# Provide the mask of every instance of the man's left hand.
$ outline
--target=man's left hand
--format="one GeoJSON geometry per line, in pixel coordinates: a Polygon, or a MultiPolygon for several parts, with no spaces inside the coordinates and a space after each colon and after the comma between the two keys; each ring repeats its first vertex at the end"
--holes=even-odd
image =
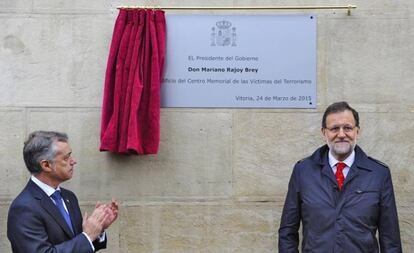
{"type": "Polygon", "coordinates": [[[116,220],[118,216],[118,212],[119,208],[117,201],[114,199],[112,199],[111,203],[107,204],[102,204],[99,202],[97,202],[96,207],[97,208],[101,206],[104,206],[105,213],[107,214],[106,218],[103,224],[103,230],[105,230],[110,227],[111,224],[116,220]]]}

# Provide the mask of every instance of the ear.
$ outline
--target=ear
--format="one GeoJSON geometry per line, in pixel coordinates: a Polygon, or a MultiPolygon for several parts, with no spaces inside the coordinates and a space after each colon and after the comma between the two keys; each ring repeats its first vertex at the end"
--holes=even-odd
{"type": "Polygon", "coordinates": [[[361,130],[358,126],[356,130],[357,132],[356,138],[359,138],[361,133],[361,130]]]}
{"type": "Polygon", "coordinates": [[[326,132],[327,130],[326,129],[322,127],[321,130],[321,135],[324,141],[325,140],[326,142],[326,132]]]}
{"type": "Polygon", "coordinates": [[[42,171],[46,172],[50,172],[53,171],[52,165],[50,161],[46,160],[42,160],[41,159],[40,164],[42,168],[42,171]]]}

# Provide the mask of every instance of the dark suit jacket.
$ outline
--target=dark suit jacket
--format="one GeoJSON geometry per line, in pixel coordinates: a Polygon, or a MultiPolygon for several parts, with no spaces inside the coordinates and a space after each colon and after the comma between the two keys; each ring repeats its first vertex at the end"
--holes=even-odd
{"type": "Polygon", "coordinates": [[[328,154],[329,148],[325,145],[319,149],[312,155],[296,164],[291,177],[280,226],[279,233],[279,253],[298,253],[299,236],[298,231],[301,221],[303,229],[302,253],[378,253],[380,248],[380,253],[402,253],[398,220],[391,177],[388,167],[380,162],[369,157],[356,145],[355,150],[355,160],[344,182],[343,189],[339,191],[335,177],[328,161],[328,154]],[[377,230],[379,234],[379,244],[376,237],[377,230]]]}
{"type": "MultiPolygon", "coordinates": [[[[71,231],[58,209],[44,191],[30,179],[27,185],[11,204],[8,215],[7,232],[14,253],[37,253],[41,252],[54,253],[89,253],[93,252],[92,248],[86,237],[82,233],[82,217],[77,198],[74,193],[68,190],[61,188],[61,194],[64,201],[69,212],[74,229],[74,235],[71,231]]],[[[100,243],[97,241],[93,242],[96,250],[106,247],[106,240],[100,243]]]]}

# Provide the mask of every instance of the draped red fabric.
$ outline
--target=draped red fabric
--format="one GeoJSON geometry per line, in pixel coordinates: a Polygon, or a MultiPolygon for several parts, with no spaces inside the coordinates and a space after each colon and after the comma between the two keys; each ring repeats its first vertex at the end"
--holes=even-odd
{"type": "Polygon", "coordinates": [[[165,16],[163,10],[125,9],[121,9],[115,24],[106,70],[102,115],[100,140],[101,140],[100,150],[124,154],[156,154],[159,146],[160,132],[160,88],[165,55],[165,39],[166,33],[165,16]]]}

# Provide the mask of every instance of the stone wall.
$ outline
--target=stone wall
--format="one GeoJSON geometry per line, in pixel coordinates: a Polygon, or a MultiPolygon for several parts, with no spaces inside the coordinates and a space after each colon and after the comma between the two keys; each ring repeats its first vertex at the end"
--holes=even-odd
{"type": "MultiPolygon", "coordinates": [[[[161,109],[161,139],[159,155],[153,156],[121,156],[98,152],[99,140],[100,114],[104,76],[112,31],[119,4],[147,4],[151,1],[72,0],[1,0],[0,7],[0,157],[0,252],[12,252],[6,236],[7,211],[12,200],[25,185],[29,176],[22,160],[22,143],[29,132],[38,129],[66,131],[69,135],[74,154],[78,161],[74,178],[64,185],[77,193],[83,209],[90,211],[97,200],[108,201],[112,195],[121,202],[120,218],[109,230],[109,247],[105,252],[117,253],[156,252],[184,253],[189,252],[277,252],[277,231],[288,181],[294,163],[324,143],[320,136],[320,120],[326,105],[339,100],[346,100],[361,113],[362,134],[360,144],[370,155],[390,165],[395,187],[404,252],[414,252],[414,217],[411,212],[414,208],[414,132],[414,74],[414,42],[414,2],[409,0],[345,1],[226,1],[152,1],[151,4],[170,6],[191,6],[214,5],[228,6],[259,5],[334,5],[355,4],[359,7],[349,16],[342,10],[307,11],[318,16],[318,109],[161,109]]],[[[298,11],[258,12],[261,13],[298,13],[298,11]]]]}

